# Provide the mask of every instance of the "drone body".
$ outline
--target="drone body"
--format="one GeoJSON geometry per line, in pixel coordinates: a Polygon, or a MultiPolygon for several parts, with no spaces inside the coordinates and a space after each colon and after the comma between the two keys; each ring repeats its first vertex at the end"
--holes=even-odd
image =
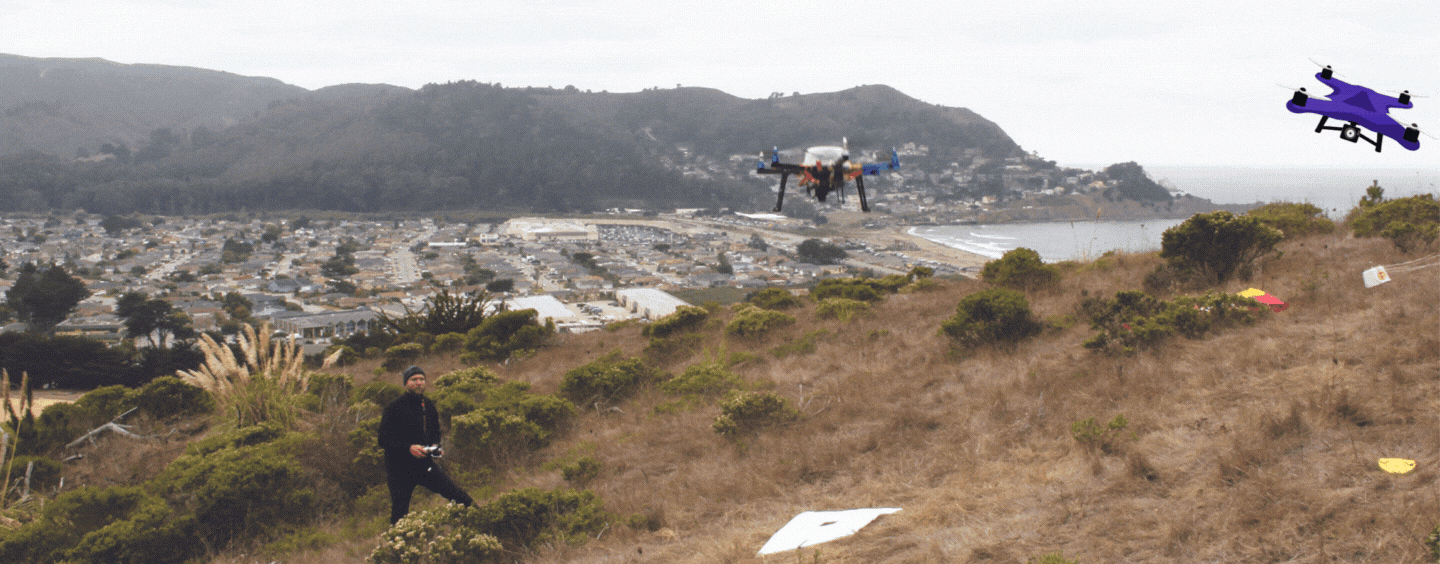
{"type": "Polygon", "coordinates": [[[1315,130],[1318,133],[1324,130],[1338,130],[1342,139],[1352,142],[1365,141],[1375,147],[1376,152],[1380,152],[1385,137],[1389,137],[1406,149],[1413,151],[1419,148],[1419,128],[1413,124],[1406,126],[1387,114],[1391,108],[1409,109],[1413,107],[1408,91],[1397,97],[1388,96],[1362,86],[1350,84],[1335,78],[1331,69],[1327,67],[1316,75],[1317,79],[1333,90],[1327,97],[1312,97],[1301,87],[1285,106],[1293,113],[1314,113],[1322,116],[1315,130]],[[1339,127],[1325,125],[1330,118],[1348,123],[1339,127]],[[1361,127],[1375,134],[1374,140],[1360,132],[1361,127]]]}
{"type": "Polygon", "coordinates": [[[860,165],[851,162],[846,144],[840,146],[815,146],[806,150],[800,164],[780,163],[778,148],[773,149],[772,158],[768,164],[762,160],[757,165],[757,174],[781,176],[776,205],[773,211],[778,213],[782,209],[788,177],[793,174],[800,176],[800,185],[821,202],[825,202],[830,192],[840,192],[848,180],[854,179],[862,211],[869,212],[863,177],[865,175],[878,175],[881,171],[898,169],[900,165],[897,152],[892,148],[892,155],[889,163],[860,165]]]}

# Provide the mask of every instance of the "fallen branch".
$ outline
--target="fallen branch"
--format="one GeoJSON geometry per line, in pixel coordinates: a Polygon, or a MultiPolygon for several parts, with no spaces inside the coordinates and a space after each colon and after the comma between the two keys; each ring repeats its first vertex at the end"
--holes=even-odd
{"type": "Polygon", "coordinates": [[[117,423],[126,417],[137,410],[139,408],[133,408],[117,416],[109,422],[94,429],[66,445],[66,448],[73,448],[83,442],[88,441],[93,445],[95,437],[104,432],[109,431],[128,437],[138,439],[147,438],[130,431],[131,427],[117,423]]]}

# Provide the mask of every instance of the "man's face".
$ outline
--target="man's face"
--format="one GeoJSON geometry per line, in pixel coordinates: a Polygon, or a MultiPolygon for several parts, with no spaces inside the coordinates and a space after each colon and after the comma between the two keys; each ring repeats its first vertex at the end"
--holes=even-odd
{"type": "Polygon", "coordinates": [[[424,394],[426,383],[425,374],[416,374],[409,377],[406,381],[405,386],[408,391],[418,394],[424,394]]]}

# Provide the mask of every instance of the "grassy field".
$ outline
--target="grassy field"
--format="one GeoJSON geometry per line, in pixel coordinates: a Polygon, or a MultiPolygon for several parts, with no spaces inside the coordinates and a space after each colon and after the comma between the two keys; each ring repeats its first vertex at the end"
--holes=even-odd
{"type": "MultiPolygon", "coordinates": [[[[796,424],[734,442],[711,431],[718,406],[656,411],[672,398],[653,388],[602,412],[586,411],[564,436],[519,464],[465,484],[477,493],[566,486],[554,462],[588,455],[601,463],[599,474],[588,485],[615,515],[639,517],[648,527],[617,525],[580,546],[549,546],[522,558],[534,563],[758,563],[757,549],[795,514],[808,510],[901,507],[854,536],[767,560],[837,563],[1025,562],[1053,552],[1078,562],[1420,562],[1427,557],[1423,539],[1440,520],[1440,307],[1440,268],[1410,272],[1374,289],[1363,288],[1361,270],[1410,260],[1385,240],[1328,235],[1283,243],[1280,254],[1261,263],[1254,279],[1214,289],[1233,293],[1256,286],[1291,303],[1288,310],[1199,340],[1177,338],[1152,351],[1119,357],[1096,354],[1079,344],[1094,333],[1076,311],[1080,298],[1142,288],[1143,277],[1161,261],[1153,254],[1113,255],[1088,264],[1069,264],[1059,287],[1027,296],[1048,330],[1012,349],[956,353],[938,329],[963,297],[986,286],[979,281],[942,281],[928,291],[893,295],[848,323],[816,317],[814,303],[788,311],[798,322],[760,338],[738,339],[721,331],[732,312],[722,307],[703,329],[700,350],[660,366],[672,374],[715,357],[739,360],[731,369],[752,386],[780,393],[805,414],[796,424]],[[1102,449],[1074,438],[1071,426],[1086,419],[1110,422],[1119,414],[1129,423],[1102,449]],[[1419,461],[1409,474],[1385,474],[1376,461],[1389,456],[1419,461]],[[781,359],[771,351],[807,337],[815,347],[789,347],[781,359]]],[[[505,379],[529,382],[537,392],[555,391],[564,372],[618,349],[627,357],[640,356],[648,343],[636,325],[620,330],[561,336],[539,353],[495,369],[505,379]]],[[[389,505],[373,502],[319,524],[334,540],[274,558],[235,548],[212,559],[220,563],[356,561],[375,547],[389,505]]],[[[455,357],[422,358],[432,375],[461,367],[455,357]]],[[[374,378],[372,361],[348,369],[361,383],[374,378]]],[[[92,468],[91,481],[128,482],[124,468],[108,478],[92,468]]],[[[439,503],[428,493],[417,494],[417,510],[439,503]]]]}

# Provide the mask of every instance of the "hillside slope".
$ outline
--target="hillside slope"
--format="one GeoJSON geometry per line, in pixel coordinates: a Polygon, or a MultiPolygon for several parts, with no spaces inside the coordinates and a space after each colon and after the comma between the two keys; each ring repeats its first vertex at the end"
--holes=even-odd
{"type": "MultiPolygon", "coordinates": [[[[1430,268],[1368,290],[1360,282],[1363,268],[1408,260],[1384,240],[1319,236],[1282,244],[1283,255],[1264,263],[1256,280],[1221,288],[1232,293],[1254,285],[1287,300],[1290,309],[1200,340],[1175,339],[1156,351],[1125,357],[1100,356],[1079,346],[1093,332],[1075,318],[1081,295],[1105,296],[1136,287],[1159,260],[1155,255],[1116,255],[1069,268],[1059,288],[1030,296],[1032,308],[1053,327],[1013,350],[955,355],[937,329],[962,297],[984,287],[977,281],[950,281],[928,291],[894,295],[850,323],[816,318],[813,303],[791,311],[799,322],[760,339],[723,337],[724,309],[703,330],[700,348],[662,363],[672,375],[692,364],[727,359],[750,386],[780,393],[805,413],[801,422],[735,442],[711,431],[718,406],[656,410],[676,399],[654,388],[600,411],[588,410],[563,438],[489,482],[498,492],[521,487],[566,487],[556,466],[586,455],[600,462],[599,475],[588,484],[610,511],[649,527],[615,526],[582,546],[553,546],[525,556],[526,562],[663,563],[764,562],[755,551],[799,511],[901,507],[854,536],[772,559],[835,563],[1022,562],[1057,551],[1078,562],[1417,562],[1425,554],[1422,540],[1440,520],[1440,498],[1434,495],[1440,454],[1436,433],[1440,360],[1440,272],[1430,268]],[[1072,424],[1091,418],[1102,423],[1122,414],[1129,424],[1108,449],[1088,448],[1072,436],[1072,424]],[[1417,459],[1416,471],[1401,475],[1379,471],[1377,458],[1417,459]]],[[[555,391],[564,372],[618,349],[627,357],[643,355],[648,342],[635,328],[561,337],[536,355],[497,369],[503,378],[530,382],[537,391],[555,391]]],[[[316,562],[369,552],[375,538],[361,534],[333,546],[288,556],[286,562],[316,562]]],[[[433,373],[461,367],[450,356],[421,359],[433,373]]],[[[369,365],[352,368],[358,378],[368,378],[369,365]]],[[[237,553],[215,562],[250,562],[237,553]]],[[[433,507],[437,498],[426,494],[421,507],[433,507]]]]}

